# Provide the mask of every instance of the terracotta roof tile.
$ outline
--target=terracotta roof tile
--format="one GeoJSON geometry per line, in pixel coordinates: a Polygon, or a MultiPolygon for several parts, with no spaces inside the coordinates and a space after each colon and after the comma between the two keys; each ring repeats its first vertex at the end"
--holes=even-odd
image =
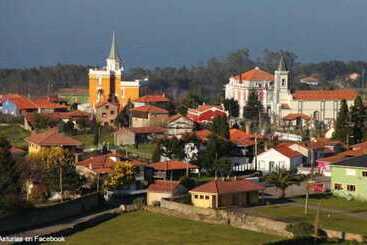
{"type": "Polygon", "coordinates": [[[293,98],[297,100],[340,100],[344,99],[347,100],[353,100],[358,96],[358,92],[356,90],[350,89],[340,89],[338,90],[298,90],[293,94],[293,98]]]}
{"type": "Polygon", "coordinates": [[[37,108],[46,109],[66,109],[67,107],[68,106],[58,104],[51,101],[51,98],[45,97],[47,98],[43,97],[45,98],[41,98],[35,99],[33,101],[35,105],[36,103],[37,108]]]}
{"type": "Polygon", "coordinates": [[[135,100],[135,102],[148,103],[165,102],[169,102],[170,100],[166,97],[164,96],[166,95],[147,95],[142,97],[141,97],[135,100]]]}
{"type": "Polygon", "coordinates": [[[4,101],[8,100],[16,105],[18,109],[22,110],[29,109],[37,109],[37,105],[31,100],[26,97],[16,94],[7,94],[9,95],[4,95],[3,98],[4,101]]]}
{"type": "Polygon", "coordinates": [[[35,133],[31,135],[24,140],[27,142],[32,143],[44,146],[78,146],[82,143],[72,138],[59,133],[57,128],[53,128],[41,133],[35,133]]]}
{"type": "Polygon", "coordinates": [[[303,113],[290,113],[284,117],[283,116],[283,120],[289,121],[293,121],[298,119],[302,119],[307,121],[311,120],[311,117],[303,113]]]}
{"type": "Polygon", "coordinates": [[[264,71],[257,67],[255,67],[255,68],[251,70],[241,74],[234,77],[236,80],[251,81],[274,81],[274,76],[271,74],[265,71],[264,71]]]}
{"type": "Polygon", "coordinates": [[[250,134],[239,129],[230,129],[229,132],[229,138],[233,143],[244,146],[250,146],[255,144],[255,141],[253,140],[255,136],[256,135],[250,134]]]}
{"type": "Polygon", "coordinates": [[[240,180],[214,180],[199,186],[191,190],[190,192],[216,193],[221,194],[229,193],[244,192],[256,191],[265,189],[266,188],[262,185],[252,181],[243,179],[238,179],[240,180]]]}
{"type": "Polygon", "coordinates": [[[188,163],[180,161],[171,160],[169,161],[152,163],[147,166],[150,167],[154,169],[155,170],[161,171],[172,170],[184,170],[188,168],[191,169],[197,169],[198,167],[198,166],[188,163]]]}
{"type": "Polygon", "coordinates": [[[174,191],[180,184],[180,182],[178,181],[171,181],[159,180],[155,180],[155,182],[150,185],[149,184],[148,191],[155,192],[160,192],[169,193],[174,191]]]}
{"type": "Polygon", "coordinates": [[[293,158],[295,157],[302,156],[302,154],[289,148],[288,146],[284,145],[278,145],[278,146],[274,148],[277,151],[283,155],[289,158],[293,158]]]}
{"type": "Polygon", "coordinates": [[[203,130],[195,131],[195,135],[201,140],[204,141],[208,139],[212,133],[212,132],[207,129],[201,129],[203,130]]]}
{"type": "Polygon", "coordinates": [[[131,110],[131,111],[148,112],[157,113],[168,114],[168,111],[164,109],[154,106],[150,105],[144,105],[146,106],[142,106],[136,107],[132,109],[131,110]]]}

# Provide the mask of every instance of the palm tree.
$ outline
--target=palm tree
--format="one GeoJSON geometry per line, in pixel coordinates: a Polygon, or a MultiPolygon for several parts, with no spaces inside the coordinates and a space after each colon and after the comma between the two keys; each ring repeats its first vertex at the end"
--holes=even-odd
{"type": "Polygon", "coordinates": [[[294,175],[291,171],[283,170],[285,169],[280,169],[280,170],[276,172],[272,172],[271,174],[266,177],[266,181],[271,184],[272,184],[281,191],[281,195],[280,197],[281,199],[285,198],[285,192],[288,187],[292,185],[299,185],[305,178],[305,176],[301,175],[294,175]]]}

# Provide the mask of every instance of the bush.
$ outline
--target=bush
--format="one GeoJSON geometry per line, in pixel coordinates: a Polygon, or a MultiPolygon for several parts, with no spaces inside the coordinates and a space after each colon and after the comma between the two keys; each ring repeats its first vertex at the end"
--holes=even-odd
{"type": "Polygon", "coordinates": [[[184,177],[181,177],[179,181],[180,181],[180,184],[184,186],[187,190],[189,190],[195,187],[196,186],[196,182],[195,179],[191,178],[187,176],[182,176],[184,177]]]}
{"type": "Polygon", "coordinates": [[[310,224],[306,223],[294,223],[296,224],[291,224],[287,225],[286,229],[287,231],[292,233],[295,237],[308,237],[313,235],[314,231],[314,226],[310,224]]]}

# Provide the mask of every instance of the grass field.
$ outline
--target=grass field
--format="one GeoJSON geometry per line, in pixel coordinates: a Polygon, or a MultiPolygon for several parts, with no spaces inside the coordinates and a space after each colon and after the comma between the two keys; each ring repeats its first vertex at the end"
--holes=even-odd
{"type": "Polygon", "coordinates": [[[10,125],[6,126],[0,126],[0,137],[4,137],[9,140],[12,145],[23,148],[24,147],[28,144],[23,140],[30,135],[30,132],[29,132],[17,125],[10,125]]]}
{"type": "MultiPolygon", "coordinates": [[[[84,147],[94,147],[94,134],[81,134],[83,135],[79,135],[71,136],[74,138],[78,140],[82,143],[84,147]]],[[[114,142],[113,134],[109,132],[104,132],[106,133],[102,133],[102,138],[101,136],[100,142],[102,143],[104,142],[109,144],[113,146],[114,142]]]]}
{"type": "MultiPolygon", "coordinates": [[[[311,205],[317,206],[321,200],[322,207],[326,208],[330,208],[343,210],[347,212],[367,212],[367,203],[365,202],[358,201],[354,200],[349,201],[343,198],[339,198],[331,195],[324,196],[326,195],[320,196],[315,195],[317,196],[310,196],[308,203],[311,205]]],[[[296,199],[291,199],[298,203],[304,204],[305,202],[305,198],[294,198],[296,199]]]]}
{"type": "Polygon", "coordinates": [[[283,238],[239,229],[224,225],[216,225],[181,219],[142,211],[129,213],[124,214],[116,218],[92,228],[86,230],[67,238],[67,244],[127,244],[131,245],[150,244],[167,244],[171,245],[178,244],[209,244],[213,245],[232,244],[263,244],[270,241],[275,241],[283,238]]]}
{"type": "MultiPolygon", "coordinates": [[[[271,218],[277,220],[291,223],[304,222],[313,224],[315,219],[316,210],[309,209],[307,215],[304,214],[304,208],[295,206],[290,204],[285,204],[287,205],[265,207],[257,208],[251,212],[257,215],[271,218]]],[[[362,234],[367,236],[367,219],[361,219],[357,217],[351,217],[341,213],[336,213],[331,210],[327,211],[324,210],[320,211],[320,220],[321,228],[327,228],[342,231],[362,234]]]]}

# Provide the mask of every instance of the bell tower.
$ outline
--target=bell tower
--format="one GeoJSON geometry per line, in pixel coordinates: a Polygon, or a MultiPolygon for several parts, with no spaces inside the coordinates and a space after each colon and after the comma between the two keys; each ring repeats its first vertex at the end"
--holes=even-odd
{"type": "Polygon", "coordinates": [[[280,102],[286,100],[288,96],[289,93],[288,88],[289,76],[289,72],[287,69],[283,56],[281,56],[277,69],[277,70],[274,71],[274,78],[273,99],[273,106],[272,111],[274,115],[274,116],[278,116],[280,113],[280,102]]]}

